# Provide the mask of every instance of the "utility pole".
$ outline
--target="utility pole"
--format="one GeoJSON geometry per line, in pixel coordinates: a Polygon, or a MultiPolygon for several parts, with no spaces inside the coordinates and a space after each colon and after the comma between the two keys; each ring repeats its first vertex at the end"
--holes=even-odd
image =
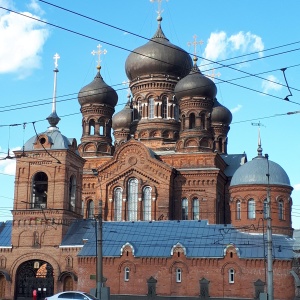
{"type": "Polygon", "coordinates": [[[99,211],[97,219],[97,266],[97,290],[96,295],[97,299],[101,300],[101,293],[103,277],[103,269],[102,258],[103,260],[102,253],[102,200],[100,200],[99,203],[99,211]]]}
{"type": "Polygon", "coordinates": [[[273,266],[272,245],[272,235],[271,210],[270,189],[270,182],[269,165],[268,154],[264,154],[267,160],[268,169],[268,173],[266,174],[267,178],[267,209],[268,213],[267,218],[267,266],[268,270],[267,285],[268,300],[272,300],[274,299],[273,292],[273,266]]]}
{"type": "Polygon", "coordinates": [[[100,192],[99,209],[98,215],[96,219],[96,253],[97,257],[96,262],[96,298],[99,300],[109,300],[110,298],[110,288],[108,287],[104,287],[103,284],[103,254],[102,250],[103,246],[103,225],[102,202],[102,194],[101,183],[99,178],[99,174],[97,169],[92,169],[92,171],[93,175],[97,177],[99,185],[100,192]]]}

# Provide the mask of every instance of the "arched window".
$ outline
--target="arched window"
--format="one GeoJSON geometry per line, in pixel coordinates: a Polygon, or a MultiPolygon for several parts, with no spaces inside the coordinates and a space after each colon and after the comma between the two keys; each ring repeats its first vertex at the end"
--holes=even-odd
{"type": "Polygon", "coordinates": [[[151,219],[151,187],[148,186],[143,189],[143,220],[146,221],[150,221],[151,219]]]}
{"type": "Polygon", "coordinates": [[[94,218],[94,202],[95,201],[91,200],[88,202],[87,209],[87,218],[94,218]]]}
{"type": "Polygon", "coordinates": [[[182,121],[181,119],[182,125],[181,123],[182,129],[183,130],[185,130],[185,118],[186,120],[185,115],[182,115],[182,119],[181,117],[182,121]]]}
{"type": "Polygon", "coordinates": [[[189,116],[189,129],[191,129],[195,128],[195,114],[193,113],[192,112],[189,116]]]}
{"type": "Polygon", "coordinates": [[[236,219],[239,220],[241,219],[241,204],[240,200],[237,200],[236,203],[236,219]]]}
{"type": "Polygon", "coordinates": [[[103,120],[99,120],[99,134],[100,136],[104,136],[105,134],[105,121],[103,120]]]}
{"type": "Polygon", "coordinates": [[[142,105],[141,101],[138,101],[137,104],[138,115],[138,119],[142,119],[143,115],[142,114],[142,105]]]}
{"type": "Polygon", "coordinates": [[[176,271],[176,282],[179,283],[182,281],[182,270],[179,268],[177,268],[176,271]]]}
{"type": "Polygon", "coordinates": [[[268,217],[268,203],[267,199],[265,199],[263,205],[263,215],[264,219],[267,219],[268,217]]]}
{"type": "Polygon", "coordinates": [[[114,189],[114,221],[121,221],[122,219],[122,188],[118,187],[114,189]]]}
{"type": "Polygon", "coordinates": [[[168,101],[167,97],[164,97],[162,103],[162,117],[163,119],[167,119],[168,117],[168,101]]]}
{"type": "Polygon", "coordinates": [[[183,200],[182,198],[182,220],[188,220],[188,201],[185,197],[183,200]]]}
{"type": "Polygon", "coordinates": [[[200,209],[199,200],[198,198],[194,198],[193,201],[192,208],[193,216],[193,220],[199,220],[200,218],[200,209]]]}
{"type": "Polygon", "coordinates": [[[201,114],[200,116],[201,124],[201,129],[205,129],[205,114],[201,114]]]}
{"type": "Polygon", "coordinates": [[[31,208],[34,209],[43,209],[47,207],[47,202],[48,182],[48,176],[43,172],[39,172],[34,175],[32,183],[32,187],[31,208]]]}
{"type": "Polygon", "coordinates": [[[128,209],[127,213],[128,217],[128,221],[136,221],[137,219],[137,214],[138,196],[138,180],[135,178],[131,178],[128,182],[128,209]]]}
{"type": "Polygon", "coordinates": [[[129,267],[125,267],[124,272],[124,281],[129,281],[130,270],[129,267]]]}
{"type": "Polygon", "coordinates": [[[84,201],[81,201],[81,213],[83,217],[84,214],[84,201]]]}
{"type": "Polygon", "coordinates": [[[174,109],[174,117],[175,121],[179,121],[179,108],[177,104],[175,104],[174,109]]]}
{"type": "Polygon", "coordinates": [[[250,199],[248,202],[248,219],[255,219],[255,203],[254,199],[250,199]]]}
{"type": "Polygon", "coordinates": [[[153,119],[154,117],[154,109],[155,105],[154,98],[152,97],[150,98],[149,99],[149,113],[148,117],[149,119],[153,119]]]}
{"type": "Polygon", "coordinates": [[[279,200],[278,203],[278,216],[279,220],[284,220],[284,204],[283,200],[279,200]]]}
{"type": "Polygon", "coordinates": [[[76,201],[76,178],[73,174],[70,178],[69,185],[69,210],[74,211],[75,211],[76,201]]]}
{"type": "Polygon", "coordinates": [[[230,283],[234,283],[235,277],[234,279],[235,275],[235,270],[233,269],[229,269],[228,272],[229,277],[228,275],[229,284],[230,283]]]}
{"type": "Polygon", "coordinates": [[[89,135],[94,135],[95,133],[95,121],[94,120],[90,120],[89,123],[89,135]]]}

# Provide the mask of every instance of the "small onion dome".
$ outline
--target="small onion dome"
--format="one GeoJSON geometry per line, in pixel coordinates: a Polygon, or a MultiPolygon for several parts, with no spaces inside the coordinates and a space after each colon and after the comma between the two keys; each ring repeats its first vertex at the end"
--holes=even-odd
{"type": "Polygon", "coordinates": [[[182,78],[188,74],[192,67],[192,62],[188,53],[181,48],[169,42],[169,41],[164,34],[161,28],[160,22],[162,18],[158,18],[159,23],[157,31],[149,42],[133,51],[128,57],[125,64],[126,73],[129,80],[133,80],[143,75],[160,74],[178,77],[182,78]]]}
{"type": "Polygon", "coordinates": [[[268,178],[266,175],[268,172],[269,176],[269,184],[273,185],[277,185],[290,186],[290,181],[288,176],[284,169],[281,166],[274,162],[269,160],[265,157],[259,154],[257,157],[241,166],[237,169],[232,178],[230,186],[247,185],[268,185],[268,178]]]}
{"type": "Polygon", "coordinates": [[[214,123],[221,123],[227,125],[228,125],[231,123],[232,119],[232,114],[229,109],[219,103],[215,97],[214,104],[211,116],[211,121],[214,123]]]}
{"type": "Polygon", "coordinates": [[[133,110],[130,106],[129,100],[124,108],[113,116],[112,119],[112,127],[114,131],[115,131],[126,129],[124,130],[129,129],[132,121],[133,110]]]}
{"type": "Polygon", "coordinates": [[[177,100],[187,96],[190,97],[202,97],[210,99],[214,99],[217,93],[217,89],[215,83],[210,79],[203,75],[199,69],[196,63],[197,59],[194,57],[194,65],[189,74],[185,77],[180,80],[176,85],[174,90],[177,100]]]}
{"type": "Polygon", "coordinates": [[[98,71],[93,81],[89,84],[82,88],[79,92],[78,96],[78,100],[81,106],[87,104],[105,104],[109,105],[113,107],[117,104],[118,98],[118,96],[115,90],[111,87],[105,83],[101,75],[100,74],[100,67],[98,67],[98,71]]]}

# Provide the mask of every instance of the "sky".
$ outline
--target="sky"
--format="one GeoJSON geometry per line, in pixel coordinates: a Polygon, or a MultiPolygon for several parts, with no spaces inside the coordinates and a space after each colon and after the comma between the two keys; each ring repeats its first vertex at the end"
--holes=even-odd
{"type": "MultiPolygon", "coordinates": [[[[145,0],[86,1],[48,0],[52,4],[39,0],[0,0],[0,157],[6,157],[8,150],[20,149],[29,138],[35,135],[34,126],[39,133],[45,131],[49,125],[45,119],[51,114],[54,76],[54,54],[59,53],[57,81],[57,113],[61,120],[58,125],[64,136],[76,138],[79,145],[82,132],[80,108],[77,97],[81,88],[91,82],[96,74],[97,56],[90,54],[100,44],[108,53],[101,55],[101,74],[106,82],[117,91],[119,98],[116,112],[123,108],[127,100],[125,61],[131,51],[144,44],[153,36],[157,28],[157,11],[160,10],[163,18],[162,28],[170,42],[199,57],[198,63],[202,72],[214,79],[218,89],[217,100],[232,111],[233,119],[228,137],[228,154],[246,153],[249,161],[257,155],[258,127],[261,134],[263,154],[268,153],[269,159],[281,165],[287,173],[294,189],[292,195],[293,202],[292,219],[294,228],[300,229],[300,178],[299,165],[300,141],[299,136],[300,96],[300,30],[300,0],[291,0],[287,2],[281,0],[265,1],[258,0],[244,1],[165,0],[161,2],[145,0]]],[[[15,159],[0,160],[0,221],[13,219],[10,211],[13,207],[15,159]]]]}

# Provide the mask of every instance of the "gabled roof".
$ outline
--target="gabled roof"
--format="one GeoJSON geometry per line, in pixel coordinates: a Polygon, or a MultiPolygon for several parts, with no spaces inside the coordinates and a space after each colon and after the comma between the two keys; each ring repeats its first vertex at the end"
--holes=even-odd
{"type": "Polygon", "coordinates": [[[11,242],[12,225],[12,221],[8,221],[4,222],[0,222],[0,248],[3,247],[12,247],[11,242]]]}
{"type": "MultiPolygon", "coordinates": [[[[184,249],[188,258],[220,258],[224,257],[227,246],[232,245],[235,247],[240,258],[254,258],[262,259],[266,257],[266,235],[241,232],[231,225],[210,225],[205,221],[158,221],[148,222],[144,221],[130,222],[103,222],[103,257],[120,257],[124,245],[128,244],[133,248],[135,257],[161,257],[166,258],[170,257],[175,245],[181,245],[184,249]]],[[[78,220],[73,223],[61,244],[61,247],[72,247],[82,245],[78,256],[96,256],[96,241],[95,220],[78,220]]],[[[293,250],[293,239],[283,235],[273,235],[273,256],[277,259],[292,259],[294,255],[293,250]]]]}

